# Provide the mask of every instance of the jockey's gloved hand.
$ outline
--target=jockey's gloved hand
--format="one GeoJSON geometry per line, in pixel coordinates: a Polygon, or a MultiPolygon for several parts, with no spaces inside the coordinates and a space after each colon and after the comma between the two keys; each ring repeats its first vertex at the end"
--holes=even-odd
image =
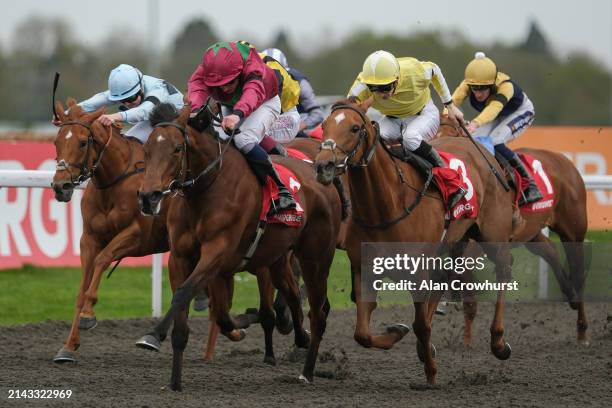
{"type": "Polygon", "coordinates": [[[464,122],[464,116],[462,111],[451,102],[450,104],[446,106],[446,107],[448,114],[449,119],[455,123],[457,125],[464,122]]]}
{"type": "Polygon", "coordinates": [[[210,125],[211,118],[207,113],[206,106],[204,105],[198,109],[190,114],[188,121],[188,125],[193,128],[199,132],[201,132],[210,125]]]}

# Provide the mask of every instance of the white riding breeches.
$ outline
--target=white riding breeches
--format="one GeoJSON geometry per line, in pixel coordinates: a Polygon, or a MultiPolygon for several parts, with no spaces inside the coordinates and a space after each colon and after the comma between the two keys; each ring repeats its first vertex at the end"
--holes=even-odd
{"type": "Polygon", "coordinates": [[[483,125],[476,130],[473,135],[474,137],[483,136],[490,136],[494,146],[503,143],[507,143],[515,139],[525,131],[533,122],[535,113],[533,104],[525,94],[523,102],[517,110],[506,116],[499,117],[490,122],[483,125]]]}
{"type": "MultiPolygon", "coordinates": [[[[269,131],[272,127],[275,121],[279,118],[281,107],[280,97],[276,96],[266,101],[246,118],[240,126],[240,133],[236,134],[234,138],[234,142],[236,146],[241,152],[245,154],[252,150],[254,146],[259,144],[263,138],[269,131]]],[[[220,138],[225,139],[230,138],[221,127],[217,128],[220,138]]],[[[222,107],[223,114],[228,115],[232,113],[226,107],[222,107]]]]}
{"type": "Polygon", "coordinates": [[[299,131],[300,123],[300,115],[296,106],[286,112],[282,113],[267,132],[266,135],[280,143],[288,143],[294,139],[299,131]]]}
{"type": "Polygon", "coordinates": [[[411,151],[417,149],[423,140],[427,141],[435,137],[439,127],[440,121],[440,112],[431,99],[430,99],[421,112],[417,115],[410,116],[403,118],[398,118],[385,116],[379,121],[381,137],[385,140],[391,142],[398,141],[401,139],[404,149],[411,151]]]}
{"type": "Polygon", "coordinates": [[[148,120],[143,121],[139,122],[132,126],[125,134],[125,136],[135,137],[139,140],[144,144],[147,141],[149,136],[152,132],[153,128],[148,120]]]}

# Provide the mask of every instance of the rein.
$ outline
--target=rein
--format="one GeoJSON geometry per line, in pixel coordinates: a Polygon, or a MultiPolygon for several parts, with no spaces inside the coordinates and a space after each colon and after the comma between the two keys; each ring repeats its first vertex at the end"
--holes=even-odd
{"type": "MultiPolygon", "coordinates": [[[[109,136],[107,141],[104,145],[97,159],[93,161],[91,168],[88,168],[89,156],[93,145],[96,141],[93,135],[93,131],[90,124],[78,121],[69,121],[61,124],[60,127],[76,125],[84,127],[88,130],[87,143],[87,148],[83,162],[79,164],[69,163],[62,159],[57,162],[56,169],[58,171],[64,170],[68,172],[70,176],[70,180],[73,187],[77,187],[86,181],[91,178],[93,182],[93,178],[97,169],[100,164],[105,153],[111,142],[113,133],[112,126],[109,126],[109,136]],[[70,166],[79,169],[79,173],[75,178],[70,170],[70,166]]],[[[135,174],[143,172],[144,168],[136,169],[132,172],[128,172],[131,162],[133,151],[131,144],[127,142],[130,149],[130,158],[122,175],[118,177],[110,183],[104,186],[100,186],[93,183],[96,187],[101,190],[106,189],[135,174]]]]}
{"type": "MultiPolygon", "coordinates": [[[[363,143],[367,143],[369,134],[366,125],[368,121],[364,113],[352,106],[344,104],[345,105],[337,105],[332,108],[332,113],[337,110],[347,109],[358,113],[363,123],[359,131],[359,141],[353,149],[348,153],[343,149],[337,145],[333,139],[327,139],[321,145],[321,150],[330,150],[334,155],[334,165],[336,169],[355,168],[366,168],[371,161],[374,155],[376,146],[380,140],[380,130],[377,122],[372,121],[371,124],[375,131],[374,141],[367,152],[358,163],[351,163],[350,160],[356,153],[363,143]],[[338,165],[335,152],[336,148],[346,155],[342,163],[338,165]]],[[[363,219],[359,218],[354,214],[358,211],[352,211],[352,217],[355,223],[364,228],[371,229],[386,229],[398,223],[410,215],[415,208],[419,205],[426,193],[433,179],[433,175],[430,171],[423,186],[418,192],[417,196],[411,204],[402,208],[402,214],[392,220],[386,221],[376,224],[369,224],[363,219]]],[[[395,158],[384,143],[380,143],[384,150],[389,156],[395,168],[398,178],[400,186],[403,185],[413,188],[407,184],[404,176],[395,158]]],[[[406,189],[401,187],[401,203],[405,202],[406,189]]],[[[353,207],[356,207],[355,202],[352,202],[353,207]]]]}

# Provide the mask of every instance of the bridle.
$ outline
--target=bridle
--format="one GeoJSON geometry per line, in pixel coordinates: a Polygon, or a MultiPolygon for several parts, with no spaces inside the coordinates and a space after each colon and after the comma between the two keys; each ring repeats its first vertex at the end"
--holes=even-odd
{"type": "Polygon", "coordinates": [[[334,159],[333,163],[336,170],[346,170],[346,168],[366,168],[371,161],[375,152],[376,146],[380,140],[380,130],[377,122],[368,120],[363,112],[353,106],[344,104],[340,104],[332,107],[331,113],[340,110],[347,109],[356,112],[362,120],[362,124],[358,131],[358,140],[352,150],[348,151],[340,146],[332,139],[328,139],[322,142],[320,146],[320,150],[328,150],[332,152],[334,159]],[[357,164],[351,161],[362,145],[367,146],[368,138],[368,131],[367,126],[368,122],[374,129],[375,133],[374,140],[369,148],[366,147],[366,152],[357,164]],[[345,157],[340,164],[337,162],[336,149],[343,153],[345,157]]]}
{"type": "MultiPolygon", "coordinates": [[[[193,177],[192,174],[189,159],[189,154],[190,144],[188,132],[186,128],[174,122],[167,121],[156,124],[153,128],[158,128],[173,127],[179,130],[183,138],[183,143],[177,146],[181,151],[181,166],[178,170],[176,175],[170,182],[167,188],[162,192],[162,197],[170,193],[184,195],[186,189],[194,186],[199,179],[210,173],[214,170],[220,170],[223,163],[223,158],[235,135],[239,132],[235,129],[228,140],[223,142],[226,145],[222,148],[222,142],[218,135],[215,137],[218,147],[218,156],[201,171],[197,176],[193,177]]],[[[204,106],[210,116],[211,120],[210,127],[215,123],[221,124],[223,118],[219,104],[217,103],[218,108],[218,113],[214,113],[209,105],[210,97],[204,106]]],[[[216,176],[205,188],[208,188],[216,181],[216,176]]]]}

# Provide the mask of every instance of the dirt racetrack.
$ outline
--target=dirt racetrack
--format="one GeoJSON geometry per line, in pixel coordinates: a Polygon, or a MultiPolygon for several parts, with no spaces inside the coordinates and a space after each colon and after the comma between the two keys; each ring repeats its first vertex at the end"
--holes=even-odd
{"type": "MultiPolygon", "coordinates": [[[[63,321],[0,328],[0,391],[0,406],[159,407],[247,406],[252,407],[288,406],[403,406],[407,407],[478,406],[529,407],[533,406],[612,407],[612,322],[607,322],[612,304],[588,304],[590,344],[587,348],[574,342],[575,314],[566,304],[513,304],[506,309],[507,337],[513,348],[512,358],[504,362],[497,361],[488,350],[488,328],[492,315],[492,304],[481,304],[475,327],[475,344],[471,350],[462,347],[462,312],[450,308],[447,317],[436,317],[433,337],[438,353],[438,387],[426,388],[423,369],[415,353],[415,337],[411,332],[393,350],[385,351],[364,349],[353,341],[354,311],[332,311],[322,346],[314,386],[298,383],[303,354],[292,351],[292,338],[275,334],[277,367],[263,364],[263,334],[260,327],[252,327],[243,343],[232,343],[221,337],[214,363],[206,364],[200,358],[208,322],[203,316],[190,319],[191,335],[186,354],[183,393],[174,393],[163,387],[170,380],[171,348],[169,338],[158,353],[137,349],[132,343],[152,327],[153,320],[101,321],[96,329],[83,333],[78,365],[56,365],[51,360],[68,333],[69,325],[63,321]],[[70,400],[25,400],[7,399],[10,389],[50,389],[73,390],[70,400]]],[[[412,308],[395,307],[377,310],[374,315],[376,330],[382,330],[389,322],[412,322],[412,308]]]]}

